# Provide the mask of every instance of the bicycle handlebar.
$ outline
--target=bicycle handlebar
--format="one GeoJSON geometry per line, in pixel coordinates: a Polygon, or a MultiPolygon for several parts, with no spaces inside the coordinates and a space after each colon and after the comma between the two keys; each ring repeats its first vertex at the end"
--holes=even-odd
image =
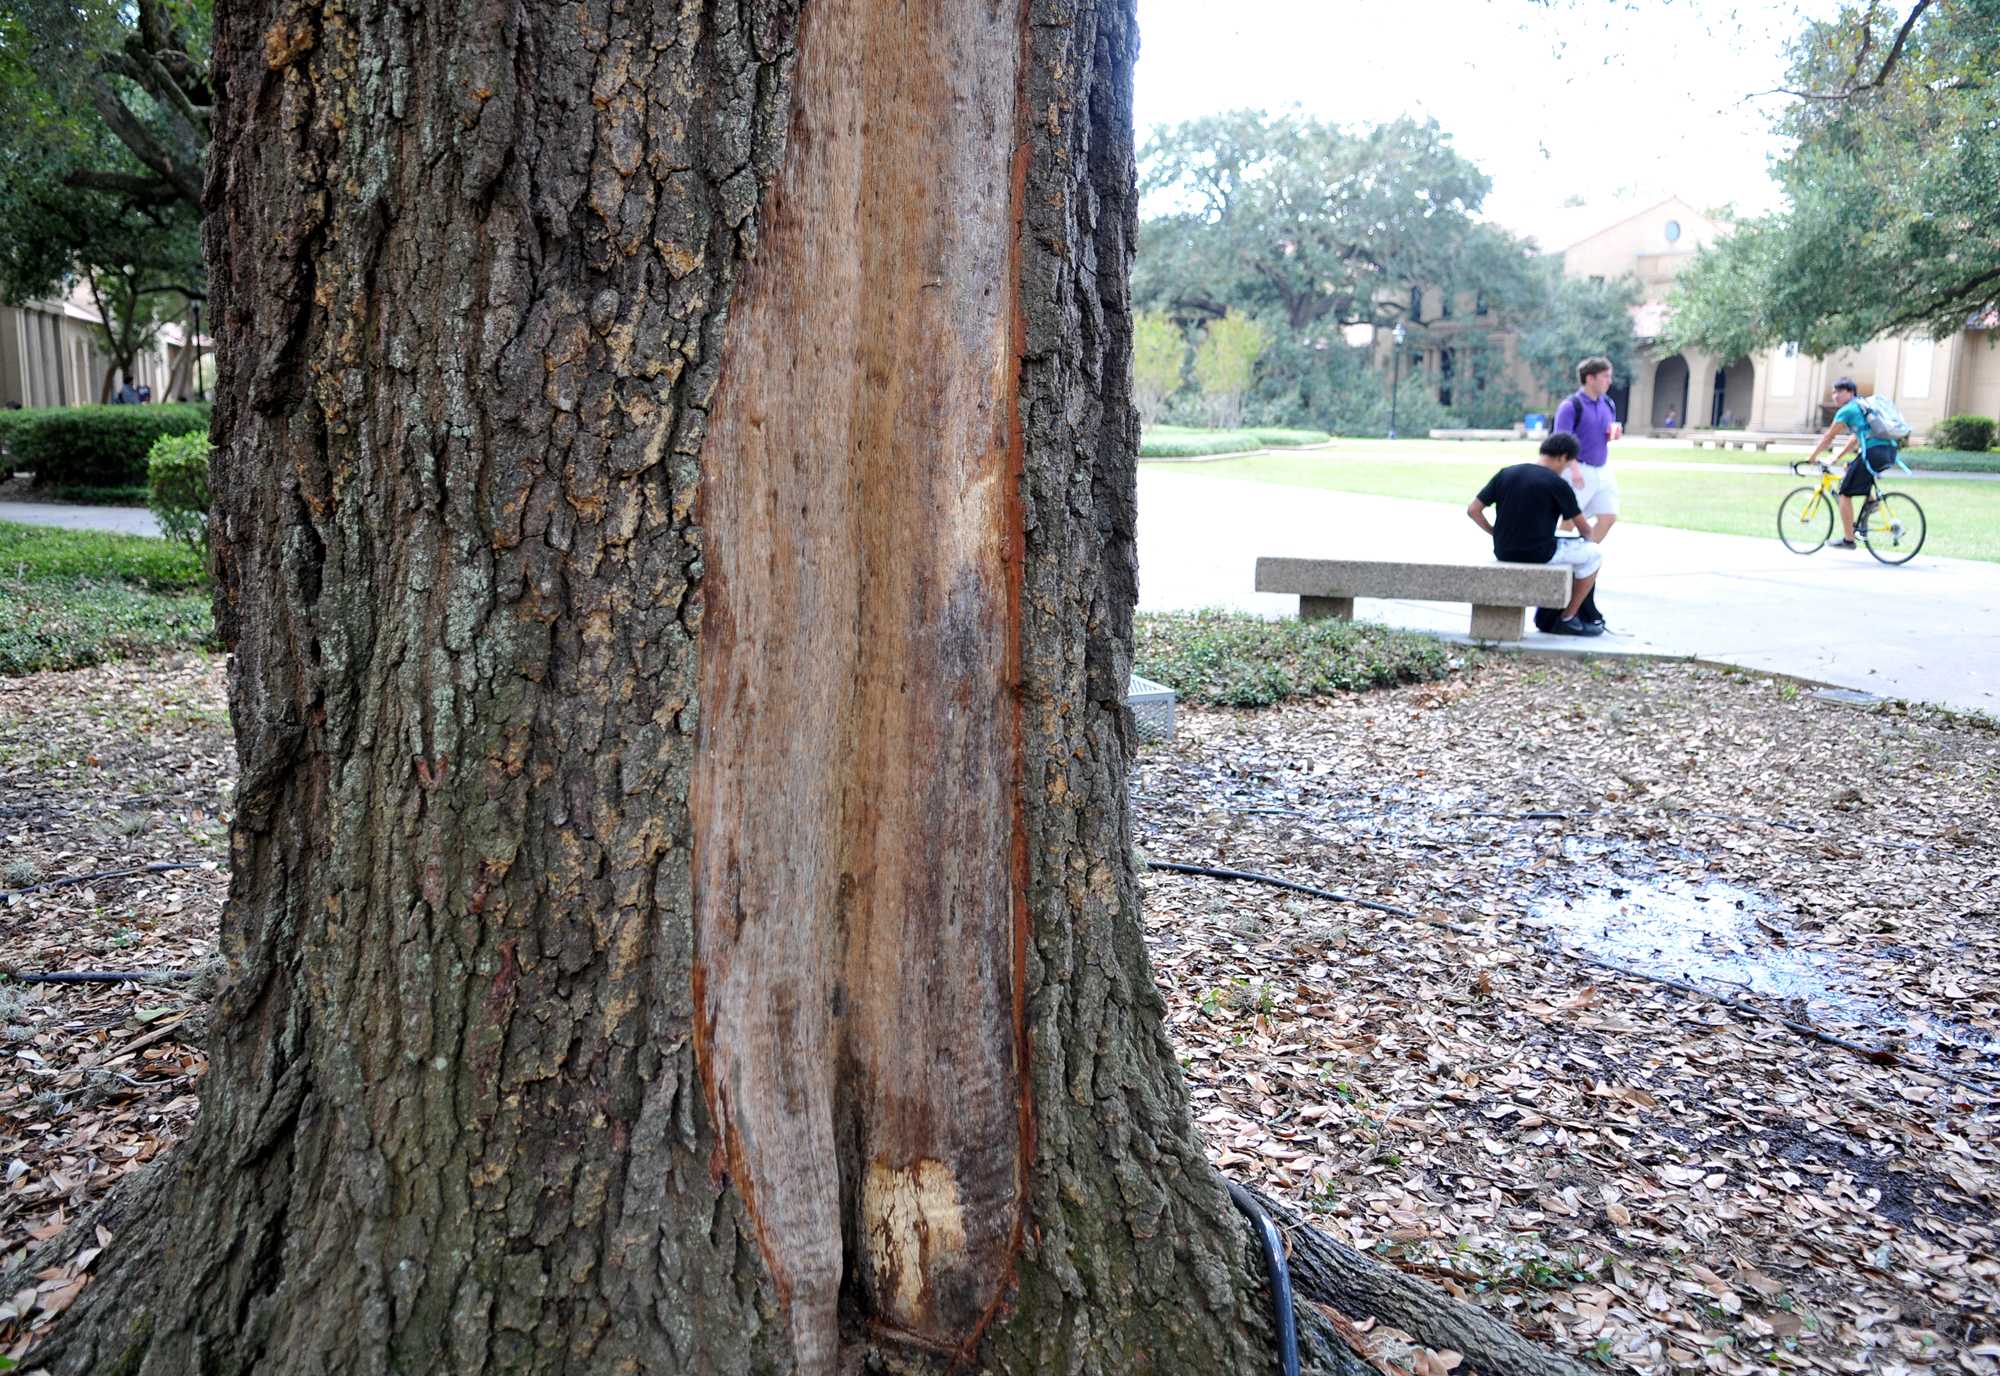
{"type": "Polygon", "coordinates": [[[1825,461],[1813,459],[1794,460],[1790,465],[1791,471],[1796,475],[1803,475],[1807,465],[1823,473],[1830,472],[1832,468],[1825,461]]]}

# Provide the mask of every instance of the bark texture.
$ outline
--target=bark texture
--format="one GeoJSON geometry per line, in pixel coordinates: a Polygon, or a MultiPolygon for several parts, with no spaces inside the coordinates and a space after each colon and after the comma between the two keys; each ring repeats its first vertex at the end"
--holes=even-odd
{"type": "Polygon", "coordinates": [[[1243,1373],[1272,1368],[1261,1266],[1195,1135],[1143,946],[1125,802],[1137,426],[1129,393],[1133,0],[808,0],[666,0],[653,6],[247,0],[220,6],[209,239],[219,332],[217,568],[242,771],[211,1072],[195,1137],[107,1216],[119,1234],[41,1361],[58,1373],[796,1372],[1243,1373]]]}

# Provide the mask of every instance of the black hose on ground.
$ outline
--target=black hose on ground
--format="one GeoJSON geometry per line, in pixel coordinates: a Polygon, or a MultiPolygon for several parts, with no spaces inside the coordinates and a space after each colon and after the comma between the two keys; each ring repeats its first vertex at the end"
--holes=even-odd
{"type": "Polygon", "coordinates": [[[1275,1224],[1249,1191],[1235,1181],[1225,1180],[1230,1196],[1237,1206],[1250,1220],[1260,1239],[1272,1295],[1282,1376],[1300,1376],[1300,1360],[1293,1292],[1283,1241],[1275,1224]]]}

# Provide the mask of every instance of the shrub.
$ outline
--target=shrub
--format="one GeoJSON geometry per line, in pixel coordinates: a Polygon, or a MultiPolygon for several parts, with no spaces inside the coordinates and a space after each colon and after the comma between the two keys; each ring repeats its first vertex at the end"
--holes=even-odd
{"type": "Polygon", "coordinates": [[[205,553],[210,502],[208,482],[210,445],[205,431],[194,431],[186,434],[162,437],[153,444],[148,457],[148,505],[167,536],[205,553]]]}
{"type": "Polygon", "coordinates": [[[1950,416],[1940,422],[1930,440],[1940,449],[1981,452],[1992,448],[1996,423],[1993,418],[1967,414],[1950,416]]]}
{"type": "Polygon", "coordinates": [[[27,418],[35,413],[23,410],[0,410],[0,481],[11,476],[18,464],[13,454],[13,445],[17,436],[27,423],[27,418]]]}
{"type": "Polygon", "coordinates": [[[1159,421],[1167,398],[1181,387],[1186,351],[1186,342],[1178,326],[1162,311],[1141,311],[1134,317],[1133,362],[1134,403],[1140,414],[1142,426],[1152,426],[1159,421]]]}
{"type": "Polygon", "coordinates": [[[1248,707],[1264,706],[1292,698],[1319,696],[1442,678],[1454,668],[1455,647],[1431,637],[1370,624],[1329,619],[1310,622],[1265,619],[1242,613],[1206,611],[1193,613],[1141,613],[1136,618],[1133,672],[1173,688],[1185,703],[1248,707]]]}
{"type": "Polygon", "coordinates": [[[1267,448],[1293,448],[1327,443],[1331,437],[1324,432],[1275,428],[1220,430],[1162,426],[1142,432],[1138,455],[1144,458],[1181,458],[1238,453],[1267,448]]]}
{"type": "Polygon", "coordinates": [[[1250,387],[1256,363],[1271,344],[1271,331],[1262,322],[1242,316],[1226,316],[1210,322],[1196,346],[1192,368],[1193,377],[1212,418],[1223,426],[1234,426],[1242,414],[1242,399],[1250,387]]]}
{"type": "Polygon", "coordinates": [[[195,591],[203,588],[207,580],[200,558],[183,545],[151,537],[25,525],[0,520],[0,577],[34,581],[121,581],[152,591],[195,591]]]}
{"type": "Polygon", "coordinates": [[[6,437],[13,467],[33,471],[37,484],[72,483],[96,487],[141,484],[147,481],[147,458],[153,444],[162,437],[207,428],[210,408],[204,403],[44,408],[16,413],[6,437]]]}

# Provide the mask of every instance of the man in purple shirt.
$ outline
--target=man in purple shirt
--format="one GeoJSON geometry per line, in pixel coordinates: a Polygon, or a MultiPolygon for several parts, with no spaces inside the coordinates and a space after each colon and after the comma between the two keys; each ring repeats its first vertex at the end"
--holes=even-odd
{"type": "MultiPolygon", "coordinates": [[[[1579,390],[1558,406],[1551,431],[1575,435],[1580,452],[1567,477],[1577,492],[1581,512],[1592,519],[1589,540],[1600,544],[1618,519],[1619,497],[1616,480],[1608,465],[1608,444],[1622,436],[1622,427],[1607,393],[1615,380],[1609,359],[1596,355],[1578,364],[1579,390]]],[[[1595,604],[1594,592],[1579,615],[1586,625],[1604,626],[1595,604]]]]}

